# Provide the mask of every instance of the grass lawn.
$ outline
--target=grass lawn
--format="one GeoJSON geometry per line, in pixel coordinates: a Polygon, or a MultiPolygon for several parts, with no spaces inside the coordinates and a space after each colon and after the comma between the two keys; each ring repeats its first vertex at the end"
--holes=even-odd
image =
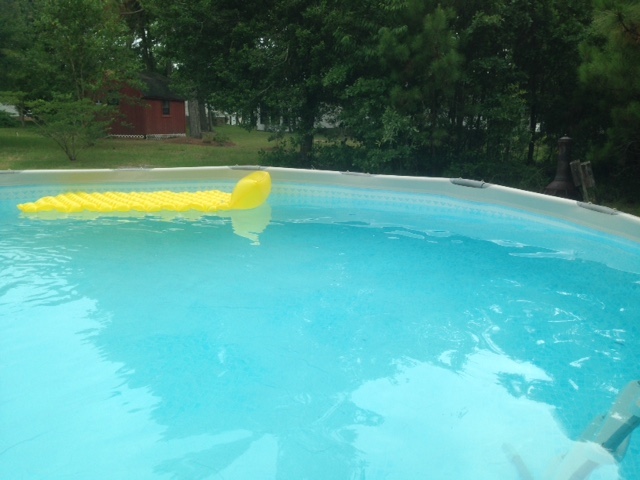
{"type": "Polygon", "coordinates": [[[255,165],[260,163],[259,150],[272,148],[274,144],[268,141],[270,134],[265,132],[249,131],[237,126],[222,126],[215,128],[217,132],[229,139],[230,145],[220,146],[210,143],[187,143],[186,139],[151,140],[123,139],[100,139],[95,146],[81,151],[76,162],[71,162],[53,140],[38,135],[33,127],[21,128],[0,128],[0,170],[112,168],[131,167],[184,167],[230,165],[255,165]]]}

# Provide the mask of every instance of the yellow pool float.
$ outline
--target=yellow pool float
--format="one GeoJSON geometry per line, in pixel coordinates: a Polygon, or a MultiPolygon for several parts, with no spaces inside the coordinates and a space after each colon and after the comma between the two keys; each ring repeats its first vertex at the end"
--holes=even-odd
{"type": "Polygon", "coordinates": [[[146,192],[113,192],[97,193],[76,192],[44,197],[30,203],[19,204],[17,208],[26,213],[52,212],[69,213],[75,213],[84,211],[105,213],[126,212],[151,212],[169,211],[182,212],[192,210],[203,212],[210,212],[253,209],[263,204],[269,196],[271,189],[271,179],[269,173],[264,171],[256,171],[241,179],[236,185],[232,193],[228,193],[216,190],[193,192],[174,192],[168,191],[146,192]]]}

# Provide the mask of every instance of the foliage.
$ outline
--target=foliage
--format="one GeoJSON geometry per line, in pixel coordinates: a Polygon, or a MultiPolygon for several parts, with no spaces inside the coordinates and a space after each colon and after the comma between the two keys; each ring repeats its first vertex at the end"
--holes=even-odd
{"type": "Polygon", "coordinates": [[[105,93],[118,88],[123,81],[134,79],[137,71],[128,42],[128,32],[122,22],[115,2],[100,0],[40,0],[35,11],[33,46],[27,53],[32,57],[34,74],[47,77],[48,92],[69,93],[77,100],[88,98],[95,100],[104,97],[105,93]]]}
{"type": "Polygon", "coordinates": [[[76,161],[80,150],[94,145],[96,140],[104,136],[104,132],[110,121],[111,113],[108,106],[99,105],[86,98],[75,100],[69,94],[65,95],[58,94],[52,100],[37,100],[29,104],[34,118],[43,136],[50,138],[62,149],[70,161],[76,161]]]}
{"type": "Polygon", "coordinates": [[[453,10],[441,8],[440,3],[434,7],[421,0],[409,0],[406,9],[402,10],[397,21],[397,27],[381,29],[380,50],[385,64],[389,67],[392,83],[390,94],[394,112],[385,111],[383,142],[395,141],[398,134],[414,131],[422,133],[426,137],[421,143],[432,152],[446,140],[448,119],[444,110],[455,93],[455,84],[461,75],[462,58],[457,49],[457,40],[449,24],[455,16],[453,10]]]}
{"type": "Polygon", "coordinates": [[[378,28],[379,23],[369,23],[366,18],[380,14],[370,1],[353,3],[334,0],[299,0],[233,3],[220,0],[191,2],[178,6],[168,0],[154,0],[154,8],[169,51],[176,57],[176,78],[186,90],[202,96],[219,110],[240,114],[247,125],[254,126],[258,115],[274,129],[290,130],[297,139],[297,148],[303,165],[309,165],[318,123],[339,105],[338,97],[353,74],[348,59],[360,46],[354,36],[363,30],[378,28]]]}
{"type": "Polygon", "coordinates": [[[0,128],[14,127],[18,126],[18,120],[11,115],[7,112],[3,111],[0,111],[0,128]]]}
{"type": "Polygon", "coordinates": [[[335,0],[248,0],[240,3],[227,0],[0,0],[2,11],[16,11],[15,19],[0,18],[0,90],[12,92],[11,102],[24,108],[29,101],[96,101],[133,79],[140,66],[170,75],[182,94],[226,114],[238,114],[249,129],[260,119],[273,132],[276,146],[263,152],[265,162],[298,166],[403,174],[468,176],[541,190],[554,169],[557,139],[565,134],[575,138],[576,158],[593,160],[598,181],[624,180],[622,194],[638,197],[635,179],[640,173],[640,39],[640,6],[635,0],[361,0],[352,3],[335,0]],[[334,128],[333,135],[322,136],[328,120],[334,128]]]}
{"type": "Polygon", "coordinates": [[[230,140],[229,136],[218,131],[216,132],[207,132],[203,133],[202,138],[202,142],[206,144],[211,144],[222,145],[229,144],[230,140]]]}
{"type": "Polygon", "coordinates": [[[31,4],[22,0],[0,0],[0,12],[13,12],[13,15],[0,15],[0,102],[15,106],[19,111],[21,119],[24,121],[25,106],[24,102],[28,95],[24,88],[31,82],[35,82],[27,69],[28,63],[23,53],[30,47],[30,34],[27,20],[30,16],[31,4]]]}
{"type": "Polygon", "coordinates": [[[592,12],[589,0],[511,0],[395,0],[348,2],[329,0],[275,0],[237,4],[221,0],[200,0],[179,5],[167,0],[151,0],[157,21],[154,31],[162,37],[166,52],[173,57],[184,86],[199,94],[220,110],[241,114],[246,125],[253,126],[258,117],[273,130],[294,134],[264,156],[274,162],[316,168],[331,166],[375,172],[439,175],[455,171],[481,172],[489,168],[510,183],[526,183],[532,172],[547,171],[557,137],[580,132],[579,124],[585,121],[582,92],[577,88],[578,46],[583,41],[592,12]],[[330,114],[342,135],[317,145],[314,141],[320,122],[330,114]]]}
{"type": "Polygon", "coordinates": [[[13,85],[14,78],[13,74],[20,63],[20,53],[25,44],[25,26],[23,22],[22,2],[19,0],[0,0],[0,11],[5,12],[15,12],[18,14],[12,15],[4,14],[0,16],[0,91],[6,90],[13,85]]]}
{"type": "Polygon", "coordinates": [[[103,135],[110,118],[111,109],[99,105],[113,99],[124,83],[132,84],[137,73],[137,63],[129,46],[128,31],[120,16],[116,1],[92,0],[12,0],[18,7],[17,24],[21,25],[20,34],[22,41],[15,44],[13,73],[5,79],[9,97],[23,110],[30,105],[43,135],[54,138],[70,160],[76,160],[79,149],[90,145],[96,137],[103,135]]]}
{"type": "MultiPolygon", "coordinates": [[[[463,171],[479,176],[484,171],[510,184],[541,183],[527,181],[535,171],[547,172],[549,157],[544,156],[544,164],[537,163],[542,151],[547,152],[546,140],[550,139],[552,149],[558,137],[570,130],[576,116],[552,114],[566,111],[575,100],[570,87],[576,79],[575,68],[561,78],[557,74],[568,62],[553,45],[564,45],[567,52],[576,52],[588,13],[565,18],[560,17],[569,3],[560,0],[546,1],[546,6],[494,0],[472,2],[385,2],[386,14],[376,33],[359,39],[362,51],[375,51],[374,55],[352,55],[350,62],[360,74],[352,83],[347,83],[340,98],[342,126],[358,148],[351,148],[354,158],[352,167],[371,172],[443,175],[463,171]],[[538,34],[535,39],[521,32],[526,27],[535,29],[536,22],[543,22],[552,40],[538,34]],[[531,65],[531,50],[540,49],[538,66],[531,65]]],[[[571,60],[575,66],[579,60],[575,55],[571,60]]]]}
{"type": "Polygon", "coordinates": [[[590,117],[590,122],[584,126],[594,142],[589,157],[594,163],[600,176],[609,179],[621,192],[623,197],[640,198],[636,182],[640,175],[640,3],[628,0],[600,0],[595,3],[596,11],[590,32],[591,36],[583,45],[582,52],[584,60],[579,73],[588,97],[594,99],[592,107],[596,114],[590,117]]]}
{"type": "Polygon", "coordinates": [[[467,178],[483,180],[489,183],[509,186],[526,190],[539,192],[543,191],[555,171],[555,166],[534,164],[533,165],[512,163],[505,163],[493,161],[490,159],[483,159],[480,161],[472,161],[461,163],[457,163],[453,164],[445,171],[443,176],[451,178],[467,178]]]}
{"type": "Polygon", "coordinates": [[[526,0],[514,0],[505,7],[503,17],[509,26],[504,38],[511,52],[510,56],[514,64],[517,83],[525,95],[527,110],[529,137],[529,143],[527,153],[527,163],[531,164],[534,160],[537,141],[543,135],[550,135],[557,138],[567,134],[572,134],[578,119],[574,114],[575,97],[574,93],[577,88],[577,68],[580,62],[578,51],[580,43],[583,39],[591,16],[590,0],[541,0],[534,2],[526,0]]]}

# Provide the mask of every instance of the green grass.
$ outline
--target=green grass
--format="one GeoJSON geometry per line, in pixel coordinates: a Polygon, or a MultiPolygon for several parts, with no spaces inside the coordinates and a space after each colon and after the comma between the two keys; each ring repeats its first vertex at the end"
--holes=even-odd
{"type": "Polygon", "coordinates": [[[0,128],[0,170],[57,169],[79,169],[144,167],[151,168],[232,165],[254,165],[260,162],[259,151],[275,146],[268,141],[269,133],[246,130],[235,126],[223,126],[215,128],[217,132],[228,138],[233,145],[223,146],[201,143],[197,144],[183,143],[177,140],[100,139],[95,146],[81,151],[76,162],[71,162],[54,142],[37,134],[34,128],[0,128]]]}

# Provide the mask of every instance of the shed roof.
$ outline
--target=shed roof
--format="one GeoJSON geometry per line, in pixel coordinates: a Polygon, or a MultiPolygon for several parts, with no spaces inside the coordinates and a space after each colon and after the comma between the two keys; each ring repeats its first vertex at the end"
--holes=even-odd
{"type": "Polygon", "coordinates": [[[144,85],[142,90],[143,98],[148,99],[171,100],[184,101],[184,98],[173,91],[169,85],[170,82],[168,78],[160,74],[151,72],[140,73],[140,77],[144,85]]]}

